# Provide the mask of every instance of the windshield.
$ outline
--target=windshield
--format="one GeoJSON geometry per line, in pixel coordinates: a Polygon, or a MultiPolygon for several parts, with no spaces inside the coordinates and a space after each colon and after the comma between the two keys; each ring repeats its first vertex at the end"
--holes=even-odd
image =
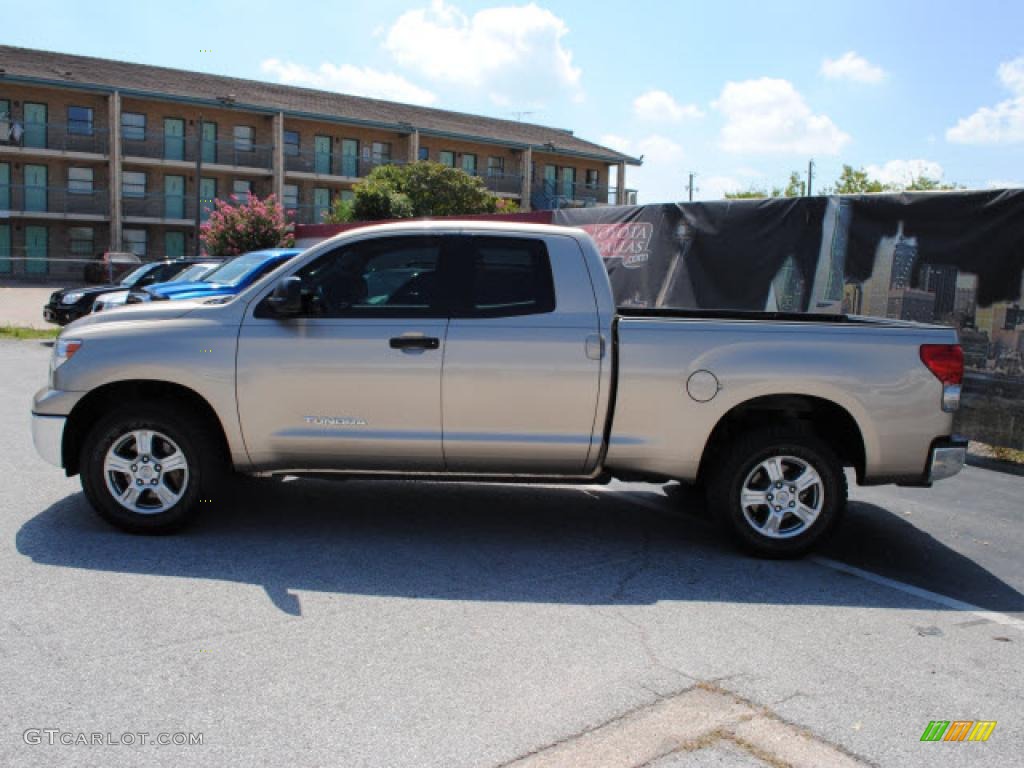
{"type": "Polygon", "coordinates": [[[126,275],[121,281],[121,285],[128,287],[132,286],[147,273],[157,265],[151,264],[147,264],[139,267],[126,275]]]}
{"type": "Polygon", "coordinates": [[[209,272],[218,266],[217,264],[195,264],[174,275],[168,282],[177,282],[196,281],[200,279],[209,272]]]}
{"type": "Polygon", "coordinates": [[[238,256],[215,269],[203,277],[203,281],[230,286],[236,286],[242,282],[252,270],[267,261],[269,257],[265,254],[253,253],[238,256]]]}

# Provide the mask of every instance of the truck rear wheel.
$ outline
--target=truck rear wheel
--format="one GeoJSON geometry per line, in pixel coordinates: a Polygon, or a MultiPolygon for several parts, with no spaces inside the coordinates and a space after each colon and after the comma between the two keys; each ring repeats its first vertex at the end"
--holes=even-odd
{"type": "Polygon", "coordinates": [[[201,501],[211,488],[221,469],[215,441],[200,420],[180,409],[162,408],[140,403],[129,403],[97,422],[82,445],[80,460],[82,486],[88,500],[101,517],[121,529],[135,533],[164,533],[177,530],[196,515],[201,501]]]}
{"type": "Polygon", "coordinates": [[[786,429],[757,431],[744,436],[724,452],[723,459],[710,478],[707,488],[708,504],[741,547],[754,555],[771,558],[794,558],[807,553],[832,530],[844,511],[847,497],[846,479],[840,463],[827,445],[811,433],[786,429]]]}

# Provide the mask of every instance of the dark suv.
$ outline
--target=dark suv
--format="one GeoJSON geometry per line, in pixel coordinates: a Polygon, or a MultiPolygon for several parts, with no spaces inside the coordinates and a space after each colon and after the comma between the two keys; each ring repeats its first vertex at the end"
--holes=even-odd
{"type": "Polygon", "coordinates": [[[177,259],[143,264],[125,276],[119,284],[112,284],[82,288],[69,288],[54,292],[43,310],[44,319],[48,322],[65,325],[89,313],[97,296],[111,291],[129,289],[140,289],[151,284],[169,281],[172,277],[188,267],[200,261],[196,259],[177,259]]]}

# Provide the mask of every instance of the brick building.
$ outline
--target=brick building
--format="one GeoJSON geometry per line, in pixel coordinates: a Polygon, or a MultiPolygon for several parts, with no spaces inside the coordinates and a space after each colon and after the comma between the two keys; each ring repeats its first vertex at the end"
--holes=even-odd
{"type": "Polygon", "coordinates": [[[639,160],[579,138],[568,130],[315,90],[68,54],[0,46],[0,275],[80,276],[82,266],[62,259],[89,258],[104,250],[131,250],[148,258],[194,254],[198,223],[208,215],[213,200],[234,194],[279,195],[298,223],[316,223],[336,198],[350,196],[352,185],[378,165],[427,159],[458,167],[481,177],[493,194],[514,199],[525,210],[635,202],[635,192],[625,188],[625,165],[639,165],[639,160]]]}

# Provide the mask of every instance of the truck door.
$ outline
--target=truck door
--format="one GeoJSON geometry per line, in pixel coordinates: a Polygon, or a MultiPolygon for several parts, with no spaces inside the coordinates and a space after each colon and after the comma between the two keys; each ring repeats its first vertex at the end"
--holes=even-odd
{"type": "Polygon", "coordinates": [[[448,313],[439,277],[446,239],[438,235],[382,237],[344,245],[321,255],[296,271],[304,296],[302,316],[281,318],[267,311],[266,296],[251,302],[240,332],[237,363],[237,394],[241,427],[251,460],[261,469],[353,469],[443,472],[441,440],[441,369],[448,313]]]}
{"type": "Polygon", "coordinates": [[[453,256],[453,304],[445,351],[442,393],[446,469],[453,472],[583,475],[592,446],[599,447],[601,425],[596,422],[602,358],[595,296],[578,243],[570,237],[461,236],[458,253],[453,256]]]}

